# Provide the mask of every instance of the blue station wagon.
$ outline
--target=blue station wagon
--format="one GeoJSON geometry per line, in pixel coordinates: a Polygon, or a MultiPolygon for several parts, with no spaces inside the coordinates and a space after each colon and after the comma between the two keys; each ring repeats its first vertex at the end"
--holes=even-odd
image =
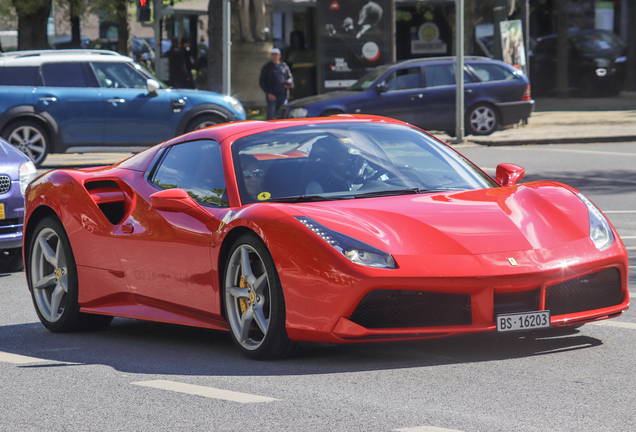
{"type": "MultiPolygon", "coordinates": [[[[381,115],[405,121],[426,130],[445,131],[454,137],[455,131],[455,59],[451,57],[409,60],[377,67],[346,90],[299,99],[281,107],[277,117],[316,117],[344,113],[381,115]]],[[[474,135],[489,135],[504,126],[515,124],[527,119],[533,110],[534,102],[531,97],[529,80],[522,72],[503,62],[480,57],[466,57],[464,66],[466,121],[466,133],[474,135]]]]}
{"type": "Polygon", "coordinates": [[[219,123],[245,119],[245,110],[238,100],[210,91],[170,89],[160,82],[149,72],[130,58],[110,51],[96,50],[52,50],[48,51],[19,51],[0,55],[0,135],[30,157],[36,165],[40,165],[49,153],[105,151],[133,151],[142,149],[190,131],[219,123]]]}

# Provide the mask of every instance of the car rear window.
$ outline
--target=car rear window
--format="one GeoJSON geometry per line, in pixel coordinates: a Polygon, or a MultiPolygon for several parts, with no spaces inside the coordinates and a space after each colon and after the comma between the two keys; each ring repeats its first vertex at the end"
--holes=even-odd
{"type": "Polygon", "coordinates": [[[44,85],[50,87],[88,87],[87,83],[81,63],[50,63],[42,65],[42,73],[44,85]]]}
{"type": "Polygon", "coordinates": [[[37,83],[38,67],[32,66],[23,66],[19,67],[0,67],[0,85],[9,86],[35,86],[37,83]]]}
{"type": "Polygon", "coordinates": [[[514,74],[508,70],[498,65],[492,64],[472,64],[471,66],[476,75],[479,77],[482,82],[497,81],[507,80],[511,80],[515,79],[514,74]]]}

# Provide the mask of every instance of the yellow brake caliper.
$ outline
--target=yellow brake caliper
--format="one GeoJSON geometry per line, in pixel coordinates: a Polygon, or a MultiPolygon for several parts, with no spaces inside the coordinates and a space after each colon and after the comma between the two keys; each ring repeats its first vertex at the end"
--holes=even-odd
{"type": "MultiPolygon", "coordinates": [[[[242,298],[238,300],[240,305],[241,311],[241,315],[243,315],[247,310],[249,306],[249,301],[243,298],[242,298]]],[[[243,276],[241,276],[239,287],[242,288],[248,288],[249,286],[243,276]]]]}

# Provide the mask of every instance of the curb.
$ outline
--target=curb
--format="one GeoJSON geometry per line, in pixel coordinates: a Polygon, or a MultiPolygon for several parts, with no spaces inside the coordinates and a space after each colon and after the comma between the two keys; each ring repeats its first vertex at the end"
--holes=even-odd
{"type": "Polygon", "coordinates": [[[625,136],[595,136],[575,137],[553,138],[527,139],[515,139],[496,141],[490,141],[475,139],[466,140],[473,143],[488,146],[503,146],[526,145],[537,145],[560,144],[572,144],[605,143],[628,142],[632,142],[636,141],[636,135],[629,135],[625,136]]]}

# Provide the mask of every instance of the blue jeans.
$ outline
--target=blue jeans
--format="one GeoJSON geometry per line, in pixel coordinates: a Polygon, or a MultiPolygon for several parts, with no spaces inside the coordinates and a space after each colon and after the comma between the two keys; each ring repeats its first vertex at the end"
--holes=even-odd
{"type": "Polygon", "coordinates": [[[272,120],[276,118],[276,114],[278,110],[283,104],[287,103],[287,94],[280,94],[275,96],[277,100],[271,101],[266,95],[267,109],[267,120],[272,120]]]}

